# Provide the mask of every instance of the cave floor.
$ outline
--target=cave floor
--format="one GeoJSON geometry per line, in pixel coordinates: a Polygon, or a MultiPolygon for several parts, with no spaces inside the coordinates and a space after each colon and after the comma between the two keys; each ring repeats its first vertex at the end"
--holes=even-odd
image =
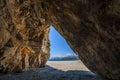
{"type": "Polygon", "coordinates": [[[33,70],[31,70],[21,73],[5,74],[0,73],[0,80],[107,80],[105,79],[104,79],[91,72],[83,65],[81,61],[77,60],[79,61],[48,61],[46,66],[45,68],[41,68],[33,70]]]}

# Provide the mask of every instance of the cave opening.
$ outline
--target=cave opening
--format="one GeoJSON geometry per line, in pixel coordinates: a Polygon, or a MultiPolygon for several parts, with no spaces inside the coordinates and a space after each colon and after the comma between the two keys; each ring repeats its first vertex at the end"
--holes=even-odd
{"type": "Polygon", "coordinates": [[[60,60],[64,61],[65,59],[65,61],[68,60],[78,60],[79,58],[78,57],[74,52],[69,46],[65,39],[61,36],[59,32],[52,26],[50,26],[49,38],[50,42],[50,56],[49,60],[53,60],[62,61],[60,60]]]}
{"type": "MultiPolygon", "coordinates": [[[[63,80],[79,80],[81,79],[88,80],[96,77],[96,75],[89,70],[82,62],[69,46],[67,42],[66,41],[53,26],[50,26],[49,36],[50,44],[50,56],[49,60],[48,60],[45,68],[47,72],[48,70],[50,71],[48,72],[47,73],[49,80],[52,77],[52,80],[54,80],[52,76],[56,76],[55,77],[55,80],[61,79],[61,80],[65,79],[63,80]],[[69,76],[70,75],[72,76],[69,76]]],[[[96,80],[99,78],[95,79],[96,80]]]]}

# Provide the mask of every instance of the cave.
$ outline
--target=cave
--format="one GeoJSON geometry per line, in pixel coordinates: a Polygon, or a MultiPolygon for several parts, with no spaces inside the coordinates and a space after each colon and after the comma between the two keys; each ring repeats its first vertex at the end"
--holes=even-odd
{"type": "Polygon", "coordinates": [[[50,51],[49,45],[50,46],[48,35],[49,33],[49,29],[50,25],[53,25],[56,30],[65,38],[67,42],[73,50],[79,56],[81,60],[91,71],[109,79],[113,79],[119,80],[120,78],[120,23],[120,0],[65,0],[63,1],[59,0],[0,0],[0,72],[21,72],[27,69],[31,68],[35,68],[44,67],[50,55],[49,53],[50,51]]]}

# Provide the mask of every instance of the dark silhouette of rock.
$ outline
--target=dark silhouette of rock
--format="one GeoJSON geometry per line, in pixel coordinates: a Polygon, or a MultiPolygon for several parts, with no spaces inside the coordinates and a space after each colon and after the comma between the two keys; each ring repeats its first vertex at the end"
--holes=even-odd
{"type": "Polygon", "coordinates": [[[45,64],[49,56],[49,39],[48,41],[49,26],[52,25],[55,27],[66,40],[75,53],[79,55],[80,58],[87,67],[94,72],[101,75],[102,76],[112,79],[120,79],[120,24],[120,0],[63,0],[10,0],[0,0],[0,71],[3,72],[12,72],[21,71],[27,68],[34,67],[38,67],[45,64]]]}

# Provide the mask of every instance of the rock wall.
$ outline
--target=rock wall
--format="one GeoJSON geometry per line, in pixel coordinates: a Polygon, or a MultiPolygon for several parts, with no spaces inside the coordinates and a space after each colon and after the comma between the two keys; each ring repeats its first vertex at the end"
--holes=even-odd
{"type": "Polygon", "coordinates": [[[53,25],[61,34],[63,36],[74,51],[75,53],[79,55],[80,58],[87,67],[92,71],[105,77],[107,77],[111,79],[120,79],[120,1],[116,0],[64,0],[64,2],[63,2],[60,0],[53,0],[55,1],[51,1],[50,4],[49,8],[50,18],[53,25]]]}
{"type": "Polygon", "coordinates": [[[0,71],[3,72],[8,72],[21,71],[27,68],[35,68],[44,66],[49,56],[49,41],[48,36],[49,30],[49,26],[52,25],[55,27],[66,40],[75,53],[79,55],[80,58],[87,67],[94,72],[101,75],[102,76],[112,79],[120,79],[120,53],[120,1],[118,0],[0,0],[0,38],[0,71]]]}
{"type": "Polygon", "coordinates": [[[45,19],[44,14],[37,14],[36,9],[37,11],[37,9],[34,3],[26,0],[27,1],[17,0],[0,0],[0,37],[0,72],[18,72],[31,68],[36,68],[44,66],[49,56],[49,41],[48,37],[49,29],[49,24],[45,19]]]}

